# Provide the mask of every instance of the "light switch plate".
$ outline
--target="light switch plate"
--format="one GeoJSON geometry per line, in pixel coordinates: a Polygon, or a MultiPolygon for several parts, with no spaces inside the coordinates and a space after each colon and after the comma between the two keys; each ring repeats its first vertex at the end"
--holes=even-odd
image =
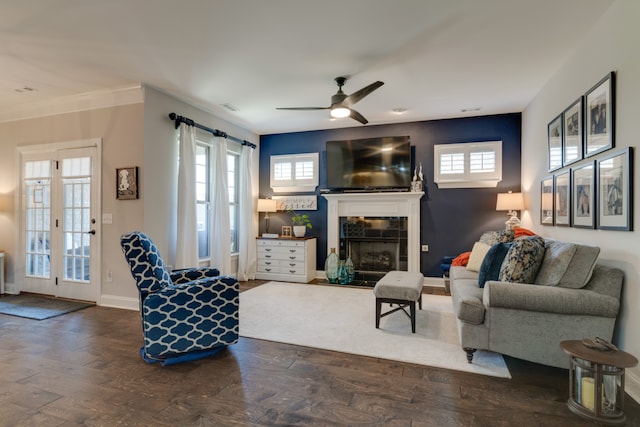
{"type": "Polygon", "coordinates": [[[102,216],[102,224],[112,224],[112,214],[110,213],[103,213],[102,216]]]}

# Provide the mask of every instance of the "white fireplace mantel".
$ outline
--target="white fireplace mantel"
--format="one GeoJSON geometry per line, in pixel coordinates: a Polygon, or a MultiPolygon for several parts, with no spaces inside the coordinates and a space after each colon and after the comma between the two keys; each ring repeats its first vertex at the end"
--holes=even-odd
{"type": "Polygon", "coordinates": [[[379,193],[355,193],[325,194],[321,195],[328,201],[327,220],[327,253],[333,248],[339,248],[339,217],[359,216],[368,217],[407,217],[408,236],[407,269],[412,272],[420,272],[420,200],[425,192],[383,192],[379,193]]]}

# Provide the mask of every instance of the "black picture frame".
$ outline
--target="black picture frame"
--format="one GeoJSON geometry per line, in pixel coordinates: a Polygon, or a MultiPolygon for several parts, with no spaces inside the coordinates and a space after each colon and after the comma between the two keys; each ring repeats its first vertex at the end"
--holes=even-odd
{"type": "Polygon", "coordinates": [[[561,113],[548,124],[548,171],[554,171],[562,167],[563,153],[563,118],[561,113]]]}
{"type": "Polygon", "coordinates": [[[615,72],[610,72],[585,94],[585,139],[584,156],[588,157],[610,149],[614,147],[615,125],[615,72]]]}
{"type": "Polygon", "coordinates": [[[563,120],[563,128],[564,132],[563,147],[563,166],[567,166],[583,159],[584,147],[584,104],[583,97],[581,96],[562,112],[563,120]]]}
{"type": "Polygon", "coordinates": [[[553,203],[554,199],[553,188],[554,180],[553,176],[545,177],[541,182],[541,200],[540,207],[541,205],[540,216],[540,223],[543,225],[554,225],[554,207],[553,203]]]}
{"type": "Polygon", "coordinates": [[[598,211],[597,220],[597,228],[605,230],[632,231],[633,227],[632,221],[633,215],[633,175],[632,148],[628,147],[597,159],[597,207],[598,211]]]}
{"type": "Polygon", "coordinates": [[[555,174],[554,176],[553,192],[554,196],[553,198],[554,212],[554,225],[559,226],[571,226],[571,188],[570,171],[568,170],[555,174]]]}
{"type": "Polygon", "coordinates": [[[596,185],[595,174],[596,164],[594,160],[589,162],[582,164],[571,169],[572,177],[571,176],[572,194],[572,226],[576,228],[583,228],[594,229],[596,224],[595,220],[596,206],[596,185]]]}
{"type": "Polygon", "coordinates": [[[138,166],[132,167],[116,168],[116,198],[119,200],[129,200],[138,199],[138,166]]]}

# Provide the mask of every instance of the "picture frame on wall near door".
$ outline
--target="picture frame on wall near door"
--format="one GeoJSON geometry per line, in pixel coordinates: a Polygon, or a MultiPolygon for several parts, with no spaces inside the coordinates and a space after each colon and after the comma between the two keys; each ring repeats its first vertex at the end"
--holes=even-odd
{"type": "Polygon", "coordinates": [[[116,168],[116,195],[118,200],[131,200],[138,199],[138,166],[132,167],[116,168]]]}

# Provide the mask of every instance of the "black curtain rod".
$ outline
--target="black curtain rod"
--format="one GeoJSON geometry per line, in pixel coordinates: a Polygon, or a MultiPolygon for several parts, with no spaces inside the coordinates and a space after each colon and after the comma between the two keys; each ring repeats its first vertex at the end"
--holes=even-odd
{"type": "Polygon", "coordinates": [[[248,146],[253,149],[257,147],[256,145],[248,141],[237,138],[217,129],[213,129],[195,122],[193,120],[183,116],[178,115],[173,112],[168,115],[171,120],[175,121],[175,126],[176,130],[179,127],[180,123],[184,123],[190,126],[193,126],[202,130],[212,133],[214,136],[226,138],[241,144],[248,146]]]}

